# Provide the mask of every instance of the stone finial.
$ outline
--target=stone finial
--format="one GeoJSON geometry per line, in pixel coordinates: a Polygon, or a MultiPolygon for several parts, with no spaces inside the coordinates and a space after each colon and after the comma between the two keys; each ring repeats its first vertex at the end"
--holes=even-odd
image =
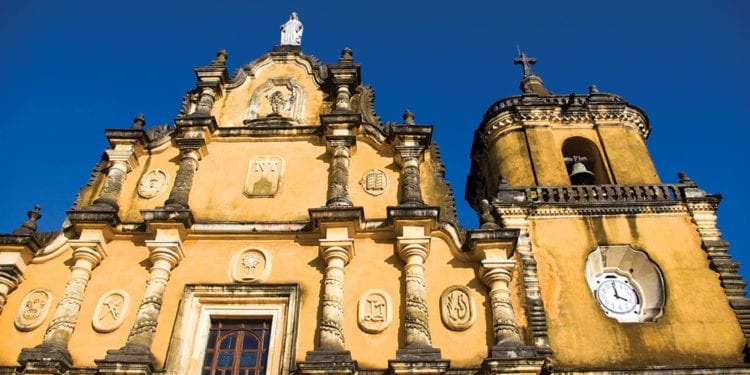
{"type": "Polygon", "coordinates": [[[37,228],[36,221],[40,219],[42,215],[40,214],[41,206],[38,204],[36,204],[33,210],[27,212],[28,219],[17,229],[12,233],[18,235],[30,235],[36,232],[37,228]]]}
{"type": "Polygon", "coordinates": [[[694,185],[698,185],[691,179],[690,179],[688,175],[683,171],[679,171],[681,172],[678,172],[679,183],[681,184],[694,185]]]}
{"type": "Polygon", "coordinates": [[[215,58],[212,60],[211,65],[219,66],[223,66],[227,64],[226,63],[228,55],[226,49],[221,49],[223,50],[218,51],[215,58]]]}
{"type": "Polygon", "coordinates": [[[487,199],[482,199],[480,203],[481,205],[480,228],[483,229],[495,229],[499,228],[499,227],[493,214],[492,213],[492,207],[487,199]]]}
{"type": "Polygon", "coordinates": [[[499,178],[498,188],[503,187],[507,187],[509,184],[507,179],[504,175],[500,175],[499,178]]]}
{"type": "Polygon", "coordinates": [[[590,94],[594,94],[599,93],[599,91],[596,85],[593,84],[589,86],[589,92],[590,94]]]}
{"type": "Polygon", "coordinates": [[[351,63],[353,60],[353,53],[351,49],[347,47],[342,50],[341,55],[339,59],[339,63],[351,63]]]}
{"type": "Polygon", "coordinates": [[[132,126],[131,124],[131,129],[139,130],[143,130],[146,124],[145,118],[143,113],[141,113],[135,118],[134,118],[132,126]]]}
{"type": "Polygon", "coordinates": [[[408,109],[406,109],[406,110],[402,117],[403,119],[403,124],[406,125],[415,125],[414,117],[414,113],[412,112],[408,109]]]}

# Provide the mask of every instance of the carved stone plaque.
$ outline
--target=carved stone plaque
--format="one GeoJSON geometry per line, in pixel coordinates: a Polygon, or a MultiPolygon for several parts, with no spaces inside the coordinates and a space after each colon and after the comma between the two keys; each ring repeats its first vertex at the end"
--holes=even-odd
{"type": "Polygon", "coordinates": [[[365,191],[366,192],[371,195],[376,196],[383,194],[389,186],[389,180],[386,174],[382,170],[376,169],[371,169],[365,173],[360,181],[360,183],[365,191]]]}
{"type": "Polygon", "coordinates": [[[475,312],[474,303],[468,288],[456,285],[447,288],[442,294],[440,299],[441,315],[442,320],[446,327],[452,330],[461,331],[468,329],[474,323],[475,317],[475,312]]]}
{"type": "Polygon", "coordinates": [[[393,306],[390,297],[385,291],[379,290],[368,290],[360,299],[358,305],[358,324],[363,331],[371,333],[379,333],[385,330],[390,324],[392,320],[393,311],[393,306]]]}
{"type": "Polygon", "coordinates": [[[152,169],[143,175],[139,182],[137,189],[139,195],[144,198],[150,199],[159,195],[165,191],[169,182],[169,177],[167,173],[160,169],[152,169]]]}
{"type": "Polygon", "coordinates": [[[304,117],[306,97],[305,90],[294,78],[286,77],[274,77],[271,78],[254,90],[251,96],[248,109],[246,115],[246,120],[251,120],[268,117],[278,117],[291,119],[297,121],[301,121],[304,117]]]}
{"type": "Polygon", "coordinates": [[[267,197],[273,197],[280,191],[281,185],[285,170],[285,161],[281,156],[265,155],[254,156],[250,161],[248,172],[245,183],[244,190],[245,195],[252,198],[267,197]]]}
{"type": "Polygon", "coordinates": [[[22,300],[14,321],[16,328],[21,331],[30,331],[40,326],[46,317],[51,307],[53,300],[52,293],[45,289],[33,289],[22,300]]]}
{"type": "Polygon", "coordinates": [[[92,321],[93,328],[97,331],[103,333],[111,332],[118,328],[122,323],[125,317],[129,303],[129,296],[125,290],[111,290],[100,297],[95,309],[92,321]]]}
{"type": "Polygon", "coordinates": [[[249,248],[241,251],[234,256],[230,268],[230,278],[236,282],[242,282],[247,283],[264,281],[270,273],[271,269],[271,258],[265,250],[257,248],[249,248]]]}

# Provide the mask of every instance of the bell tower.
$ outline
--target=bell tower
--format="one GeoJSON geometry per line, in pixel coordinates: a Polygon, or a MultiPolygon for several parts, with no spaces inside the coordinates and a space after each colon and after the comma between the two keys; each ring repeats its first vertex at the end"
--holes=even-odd
{"type": "Polygon", "coordinates": [[[714,213],[722,196],[708,194],[682,172],[677,183],[661,183],[645,143],[651,130],[646,112],[617,95],[600,92],[593,84],[586,94],[557,95],[548,90],[532,68],[537,60],[520,52],[514,62],[522,66],[521,95],[504,98],[491,105],[475,133],[465,197],[484,222],[495,220],[505,228],[520,230],[516,251],[519,279],[517,294],[522,296],[528,325],[523,338],[548,355],[555,370],[612,369],[675,368],[744,362],[750,335],[750,308],[737,264],[727,253],[728,243],[721,238],[714,213]]]}

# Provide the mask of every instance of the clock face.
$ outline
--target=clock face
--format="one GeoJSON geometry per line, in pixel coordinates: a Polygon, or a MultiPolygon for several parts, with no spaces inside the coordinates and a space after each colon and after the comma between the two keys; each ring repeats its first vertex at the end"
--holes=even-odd
{"type": "Polygon", "coordinates": [[[640,303],[638,293],[627,279],[613,276],[608,276],[599,280],[596,290],[596,297],[601,306],[609,313],[618,314],[639,313],[638,308],[640,303]]]}

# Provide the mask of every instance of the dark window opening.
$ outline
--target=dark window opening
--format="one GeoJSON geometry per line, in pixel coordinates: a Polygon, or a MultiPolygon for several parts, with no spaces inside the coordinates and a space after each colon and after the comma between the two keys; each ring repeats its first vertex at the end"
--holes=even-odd
{"type": "Polygon", "coordinates": [[[598,185],[610,183],[606,169],[597,146],[592,141],[582,137],[571,137],[564,142],[562,148],[563,159],[565,163],[570,181],[572,185],[598,185]]]}
{"type": "Polygon", "coordinates": [[[261,375],[266,373],[267,366],[271,324],[271,318],[260,318],[249,320],[212,320],[202,371],[202,375],[261,375]]]}

